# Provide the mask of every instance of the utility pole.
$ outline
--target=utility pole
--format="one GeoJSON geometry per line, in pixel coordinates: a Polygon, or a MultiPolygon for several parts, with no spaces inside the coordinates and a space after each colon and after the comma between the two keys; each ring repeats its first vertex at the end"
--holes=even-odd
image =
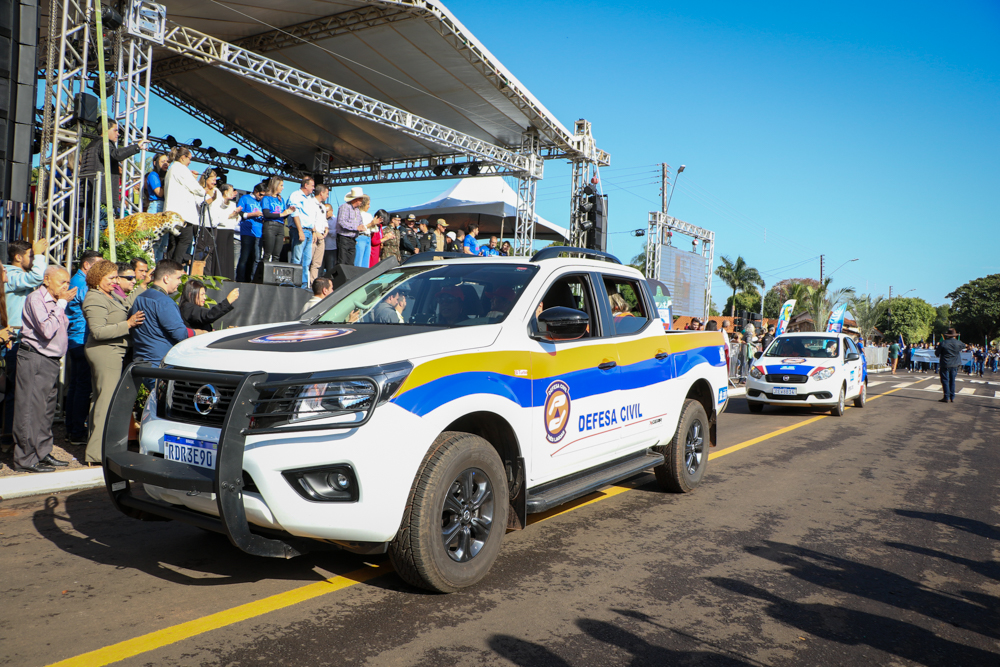
{"type": "Polygon", "coordinates": [[[669,166],[665,163],[661,163],[661,210],[665,215],[667,212],[668,193],[669,179],[669,166]]]}
{"type": "Polygon", "coordinates": [[[821,287],[823,282],[824,266],[824,260],[825,256],[821,254],[820,257],[820,276],[819,280],[821,287]]]}

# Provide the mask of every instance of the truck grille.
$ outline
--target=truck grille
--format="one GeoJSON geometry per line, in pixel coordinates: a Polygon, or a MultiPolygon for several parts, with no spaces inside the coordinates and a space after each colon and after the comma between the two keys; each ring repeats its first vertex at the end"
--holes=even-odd
{"type": "Polygon", "coordinates": [[[765,375],[765,382],[772,383],[805,384],[808,380],[808,375],[794,375],[772,374],[765,375]]]}
{"type": "Polygon", "coordinates": [[[235,387],[218,384],[212,384],[218,394],[219,401],[208,414],[200,414],[195,406],[194,398],[196,393],[205,384],[198,382],[172,380],[167,383],[164,417],[171,420],[201,425],[221,426],[228,411],[235,391],[235,387]]]}

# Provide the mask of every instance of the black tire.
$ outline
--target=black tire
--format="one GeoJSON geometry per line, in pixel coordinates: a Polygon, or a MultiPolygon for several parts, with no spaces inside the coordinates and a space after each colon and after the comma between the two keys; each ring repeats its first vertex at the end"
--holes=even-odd
{"type": "Polygon", "coordinates": [[[426,456],[414,481],[399,533],[390,544],[389,555],[396,572],[410,585],[438,592],[452,592],[475,584],[485,576],[497,557],[506,528],[509,504],[508,486],[503,464],[493,447],[482,437],[460,432],[445,432],[438,437],[426,456]]]}
{"type": "Polygon", "coordinates": [[[862,383],[859,394],[854,400],[854,407],[859,408],[864,408],[866,403],[867,385],[866,381],[862,383]]]}
{"type": "Polygon", "coordinates": [[[709,453],[709,421],[703,406],[697,400],[687,399],[681,414],[676,432],[670,443],[661,450],[666,459],[664,463],[654,468],[655,477],[660,488],[669,492],[684,493],[692,491],[701,481],[707,468],[709,453]]]}
{"type": "Polygon", "coordinates": [[[751,413],[762,413],[764,407],[763,403],[752,401],[748,401],[748,408],[751,413]]]}
{"type": "Polygon", "coordinates": [[[844,415],[845,409],[845,395],[846,389],[842,384],[839,395],[838,403],[831,408],[831,415],[839,417],[844,415]]]}

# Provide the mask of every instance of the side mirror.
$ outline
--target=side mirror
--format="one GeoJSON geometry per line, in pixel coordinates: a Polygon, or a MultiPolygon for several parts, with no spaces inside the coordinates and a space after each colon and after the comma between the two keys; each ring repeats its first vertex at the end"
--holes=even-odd
{"type": "Polygon", "coordinates": [[[532,339],[550,341],[574,340],[580,338],[586,334],[589,326],[589,317],[585,312],[565,307],[554,307],[545,310],[536,317],[536,331],[531,334],[532,339]]]}
{"type": "Polygon", "coordinates": [[[845,360],[848,361],[855,361],[860,359],[860,355],[857,353],[850,352],[846,355],[845,360]]]}
{"type": "Polygon", "coordinates": [[[758,351],[754,354],[754,358],[756,359],[760,359],[762,356],[762,351],[758,351]]]}

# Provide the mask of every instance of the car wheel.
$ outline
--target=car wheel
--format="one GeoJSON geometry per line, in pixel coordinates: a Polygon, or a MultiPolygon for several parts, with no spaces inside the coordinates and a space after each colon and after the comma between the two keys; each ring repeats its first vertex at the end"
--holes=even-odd
{"type": "Polygon", "coordinates": [[[842,386],[839,393],[838,402],[831,410],[831,414],[838,417],[843,415],[845,410],[845,389],[843,385],[842,386]]]}
{"type": "Polygon", "coordinates": [[[664,490],[677,493],[686,493],[694,489],[701,481],[707,468],[709,453],[709,423],[707,415],[701,403],[692,399],[686,399],[677,429],[671,442],[661,450],[665,457],[665,462],[655,467],[654,471],[658,485],[664,490]]]}
{"type": "Polygon", "coordinates": [[[866,383],[862,382],[860,389],[859,395],[854,399],[854,406],[857,408],[865,408],[867,390],[866,389],[866,383]]]}
{"type": "Polygon", "coordinates": [[[493,447],[484,438],[466,433],[446,432],[437,438],[424,460],[413,484],[400,529],[389,549],[390,559],[397,573],[411,585],[437,592],[452,592],[474,584],[485,576],[497,557],[506,528],[509,504],[508,486],[503,464],[493,447]]]}
{"type": "Polygon", "coordinates": [[[763,403],[751,401],[748,401],[748,408],[751,413],[762,413],[764,405],[763,403]]]}

